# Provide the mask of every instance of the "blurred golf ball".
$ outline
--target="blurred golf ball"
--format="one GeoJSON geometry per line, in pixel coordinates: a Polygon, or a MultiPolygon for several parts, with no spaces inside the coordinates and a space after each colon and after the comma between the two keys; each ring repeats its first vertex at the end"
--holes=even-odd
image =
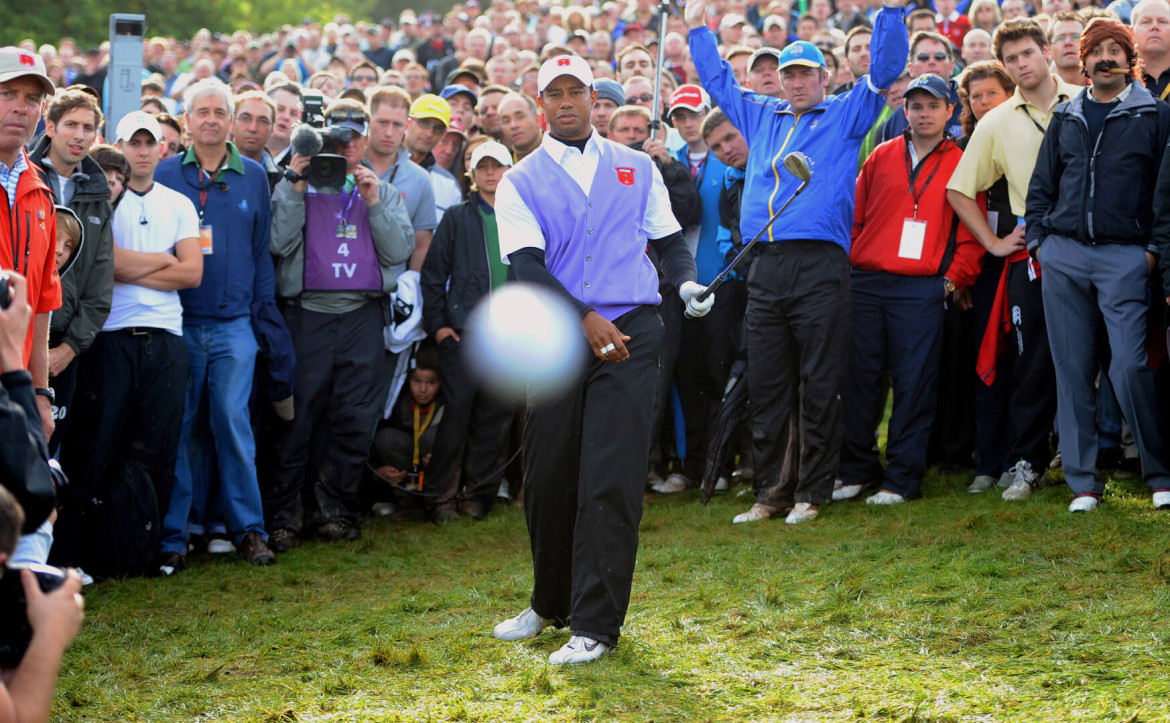
{"type": "Polygon", "coordinates": [[[577,314],[570,304],[552,292],[532,284],[512,283],[493,293],[476,306],[469,318],[467,339],[473,367],[479,379],[499,397],[515,400],[556,398],[576,382],[587,356],[587,347],[577,314]]]}

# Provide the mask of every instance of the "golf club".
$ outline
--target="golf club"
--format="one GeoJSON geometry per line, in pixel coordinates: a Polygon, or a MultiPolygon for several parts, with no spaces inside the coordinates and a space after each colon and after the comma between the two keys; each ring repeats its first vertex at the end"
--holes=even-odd
{"type": "Polygon", "coordinates": [[[783,165],[786,170],[801,181],[800,185],[792,195],[749,242],[743,248],[730,263],[707,287],[697,298],[699,302],[706,300],[723,282],[745,256],[784,211],[806,188],[811,178],[812,172],[808,158],[802,153],[795,151],[785,155],[783,165]]]}

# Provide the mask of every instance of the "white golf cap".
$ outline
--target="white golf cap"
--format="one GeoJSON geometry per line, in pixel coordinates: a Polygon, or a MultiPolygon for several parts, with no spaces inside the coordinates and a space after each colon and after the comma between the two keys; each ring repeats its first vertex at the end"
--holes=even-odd
{"type": "Polygon", "coordinates": [[[9,46],[0,49],[0,83],[7,83],[21,77],[31,77],[40,83],[47,95],[53,95],[55,90],[53,82],[47,77],[45,63],[39,54],[28,52],[20,48],[9,46]]]}
{"type": "Polygon", "coordinates": [[[488,141],[476,147],[471,156],[470,166],[473,171],[484,158],[492,158],[502,165],[508,167],[513,166],[513,161],[510,153],[504,145],[494,140],[488,141]]]}
{"type": "Polygon", "coordinates": [[[560,55],[546,60],[539,68],[537,81],[538,93],[542,93],[551,82],[560,76],[569,75],[581,81],[586,87],[591,88],[594,83],[594,76],[587,62],[579,55],[560,55]]]}
{"type": "Polygon", "coordinates": [[[161,127],[155,117],[143,111],[133,111],[122,118],[116,128],[116,141],[129,141],[137,131],[144,130],[151,134],[157,142],[161,142],[163,138],[161,127]]]}

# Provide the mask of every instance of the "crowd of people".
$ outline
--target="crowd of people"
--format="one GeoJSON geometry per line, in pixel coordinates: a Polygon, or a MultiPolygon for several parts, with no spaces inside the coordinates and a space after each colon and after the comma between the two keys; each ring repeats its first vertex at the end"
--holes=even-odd
{"type": "MultiPolygon", "coordinates": [[[[1156,509],[1170,509],[1170,469],[1165,438],[1170,382],[1166,351],[1170,271],[1170,168],[1161,164],[1170,135],[1170,3],[1166,0],[933,2],[693,0],[663,18],[650,0],[583,5],[529,0],[466,0],[445,13],[407,11],[376,23],[341,17],[274,30],[145,39],[141,109],[106,123],[108,44],[82,52],[71,38],[0,49],[0,185],[9,208],[0,224],[0,266],[30,312],[18,355],[2,359],[6,388],[32,382],[40,424],[28,444],[61,465],[53,515],[28,515],[13,559],[75,565],[95,576],[178,573],[194,552],[231,553],[265,566],[309,536],[335,541],[358,538],[365,514],[481,519],[501,500],[540,497],[564,458],[552,436],[595,430],[586,400],[572,413],[495,397],[476,370],[464,339],[473,307],[517,279],[551,287],[577,309],[597,362],[637,368],[641,389],[611,404],[635,408],[619,459],[639,466],[637,496],[753,481],[754,504],[732,522],[811,522],[831,500],[894,506],[920,497],[927,467],[975,469],[967,491],[1025,500],[1060,466],[1076,513],[1098,507],[1108,474],[1144,477],[1156,509]],[[811,160],[812,179],[783,215],[774,215],[800,184],[781,163],[794,150],[811,160]],[[587,210],[623,208],[622,186],[649,194],[640,222],[587,210]],[[642,240],[637,260],[593,245],[594,225],[600,235],[642,240]],[[614,189],[586,183],[611,157],[621,159],[614,189]],[[710,298],[702,291],[748,246],[744,258],[710,298]],[[891,392],[892,408],[883,460],[876,437],[891,392]],[[663,338],[645,350],[657,322],[639,310],[657,305],[663,338]],[[644,410],[647,449],[630,456],[644,410]],[[584,256],[576,269],[557,254],[562,244],[584,256]],[[633,342],[614,323],[645,330],[633,342]]],[[[507,639],[535,634],[570,611],[512,620],[507,639]]],[[[577,451],[583,488],[593,484],[591,454],[577,451]]],[[[587,640],[612,647],[618,631],[609,623],[587,640]]],[[[534,542],[552,517],[529,516],[534,542]]],[[[606,388],[593,367],[584,389],[606,388]]],[[[635,534],[641,502],[627,501],[635,534]]]]}

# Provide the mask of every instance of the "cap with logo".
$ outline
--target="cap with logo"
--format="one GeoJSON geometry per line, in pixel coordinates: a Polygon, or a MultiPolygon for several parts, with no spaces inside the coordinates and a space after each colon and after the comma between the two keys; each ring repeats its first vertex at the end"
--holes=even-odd
{"type": "Polygon", "coordinates": [[[446,86],[441,90],[440,95],[444,100],[449,100],[454,96],[461,93],[465,94],[469,96],[473,107],[477,104],[478,100],[476,93],[465,85],[459,84],[452,84],[446,86]]]}
{"type": "Polygon", "coordinates": [[[412,118],[417,119],[431,118],[440,121],[445,126],[450,125],[451,117],[451,109],[449,103],[440,96],[432,94],[425,94],[418,97],[412,104],[410,108],[410,114],[412,118]]]}
{"type": "Polygon", "coordinates": [[[577,55],[562,55],[549,58],[540,66],[537,79],[538,93],[543,93],[546,87],[556,78],[566,75],[574,77],[587,87],[591,88],[594,83],[593,73],[585,59],[577,55]]]}
{"type": "Polygon", "coordinates": [[[825,67],[824,55],[815,45],[807,41],[797,41],[785,47],[778,57],[778,70],[794,65],[816,68],[825,67]]]}
{"type": "Polygon", "coordinates": [[[510,153],[504,145],[494,140],[490,140],[474,148],[470,161],[470,168],[475,169],[484,158],[492,158],[502,165],[508,167],[513,166],[513,161],[510,153]]]}
{"type": "Polygon", "coordinates": [[[950,88],[947,82],[938,76],[931,74],[923,74],[912,80],[907,87],[903,95],[904,98],[909,96],[910,93],[916,91],[922,91],[942,100],[949,102],[950,98],[950,88]]]}
{"type": "Polygon", "coordinates": [[[762,24],[762,30],[767,31],[774,27],[778,27],[785,30],[787,26],[783,18],[778,15],[773,14],[766,17],[762,24]]]}
{"type": "Polygon", "coordinates": [[[55,91],[55,86],[47,75],[44,62],[39,54],[31,53],[16,47],[9,46],[0,49],[0,83],[6,83],[21,77],[29,77],[39,82],[47,95],[52,95],[55,91]]]}
{"type": "Polygon", "coordinates": [[[161,127],[155,117],[143,111],[134,111],[124,116],[118,123],[116,129],[115,140],[121,142],[129,141],[138,130],[146,130],[157,142],[161,142],[163,138],[161,127]]]}
{"type": "Polygon", "coordinates": [[[696,113],[711,109],[712,105],[711,99],[705,90],[698,85],[690,84],[684,84],[672,93],[669,100],[668,117],[673,114],[676,109],[683,108],[690,110],[696,113]]]}
{"type": "Polygon", "coordinates": [[[759,59],[766,56],[771,57],[776,59],[778,68],[780,67],[782,52],[772,47],[761,47],[752,53],[749,59],[747,66],[749,72],[754,66],[759,59]]]}
{"type": "Polygon", "coordinates": [[[719,24],[719,29],[724,29],[747,23],[746,19],[742,14],[734,13],[728,13],[724,15],[719,24]]]}
{"type": "Polygon", "coordinates": [[[457,134],[466,138],[466,130],[460,118],[452,116],[450,123],[447,128],[445,133],[452,133],[457,134]]]}

